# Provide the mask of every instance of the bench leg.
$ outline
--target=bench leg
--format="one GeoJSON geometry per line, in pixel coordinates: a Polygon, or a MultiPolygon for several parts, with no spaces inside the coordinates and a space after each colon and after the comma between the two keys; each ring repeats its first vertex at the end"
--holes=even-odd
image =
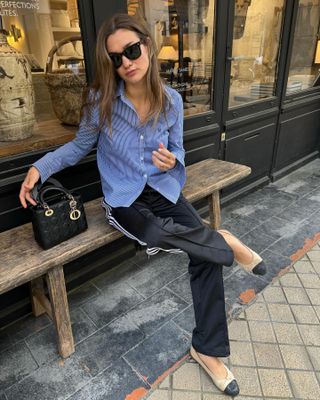
{"type": "Polygon", "coordinates": [[[65,358],[71,355],[75,351],[71,324],[64,277],[63,267],[59,266],[47,272],[46,276],[49,292],[54,322],[55,322],[58,339],[59,354],[64,358],[65,358]]]}
{"type": "Polygon", "coordinates": [[[30,282],[30,288],[31,296],[32,310],[35,317],[37,317],[45,313],[47,311],[46,310],[43,306],[39,300],[39,298],[38,293],[42,293],[44,296],[44,284],[43,279],[44,278],[40,277],[35,279],[30,282]]]}
{"type": "Polygon", "coordinates": [[[215,191],[212,195],[208,197],[209,209],[210,226],[217,231],[220,227],[221,221],[220,202],[220,198],[219,191],[215,191]]]}

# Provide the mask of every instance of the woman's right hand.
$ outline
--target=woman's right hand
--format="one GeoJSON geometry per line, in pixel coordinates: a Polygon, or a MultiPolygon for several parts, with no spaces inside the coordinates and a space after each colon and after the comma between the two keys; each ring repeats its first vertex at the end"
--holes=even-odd
{"type": "Polygon", "coordinates": [[[37,204],[33,198],[31,196],[31,191],[40,178],[40,174],[38,170],[34,167],[32,166],[29,170],[21,186],[19,197],[21,203],[24,208],[27,208],[27,201],[33,205],[37,204]]]}

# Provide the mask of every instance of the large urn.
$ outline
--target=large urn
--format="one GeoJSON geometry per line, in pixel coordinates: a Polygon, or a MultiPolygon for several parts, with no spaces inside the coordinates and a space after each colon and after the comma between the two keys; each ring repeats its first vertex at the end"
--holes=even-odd
{"type": "Polygon", "coordinates": [[[32,77],[30,67],[26,58],[8,43],[5,33],[0,30],[0,141],[15,141],[24,139],[32,136],[33,127],[35,123],[34,106],[34,92],[32,84],[32,77]]]}

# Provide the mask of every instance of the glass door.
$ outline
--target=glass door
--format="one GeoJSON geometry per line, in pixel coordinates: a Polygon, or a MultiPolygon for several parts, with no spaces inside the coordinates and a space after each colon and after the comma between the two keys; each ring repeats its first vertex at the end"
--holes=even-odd
{"type": "Polygon", "coordinates": [[[280,39],[284,7],[284,0],[270,0],[267,2],[264,0],[236,0],[234,10],[234,21],[232,47],[232,56],[228,58],[231,62],[230,75],[230,85],[228,106],[230,109],[275,96],[280,39]]]}
{"type": "Polygon", "coordinates": [[[297,95],[303,91],[312,89],[320,85],[320,0],[300,0],[298,10],[290,62],[288,79],[286,89],[286,96],[297,95]]]}
{"type": "Polygon", "coordinates": [[[214,0],[146,0],[142,1],[127,0],[128,14],[138,16],[146,20],[157,44],[160,73],[165,83],[177,90],[181,95],[183,100],[185,116],[195,115],[211,110],[212,100],[212,74],[214,66],[213,53],[214,46],[213,39],[215,8],[214,0]]]}

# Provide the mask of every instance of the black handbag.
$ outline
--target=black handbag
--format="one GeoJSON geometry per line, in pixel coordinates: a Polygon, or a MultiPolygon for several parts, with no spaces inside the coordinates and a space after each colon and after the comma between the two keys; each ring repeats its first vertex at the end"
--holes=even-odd
{"type": "Polygon", "coordinates": [[[83,205],[80,194],[72,193],[65,188],[55,179],[49,178],[45,183],[36,185],[32,191],[31,195],[38,204],[30,207],[32,214],[32,224],[35,238],[39,245],[44,249],[48,249],[82,232],[87,229],[87,221],[83,205]],[[55,195],[49,197],[48,194],[55,195]]]}

